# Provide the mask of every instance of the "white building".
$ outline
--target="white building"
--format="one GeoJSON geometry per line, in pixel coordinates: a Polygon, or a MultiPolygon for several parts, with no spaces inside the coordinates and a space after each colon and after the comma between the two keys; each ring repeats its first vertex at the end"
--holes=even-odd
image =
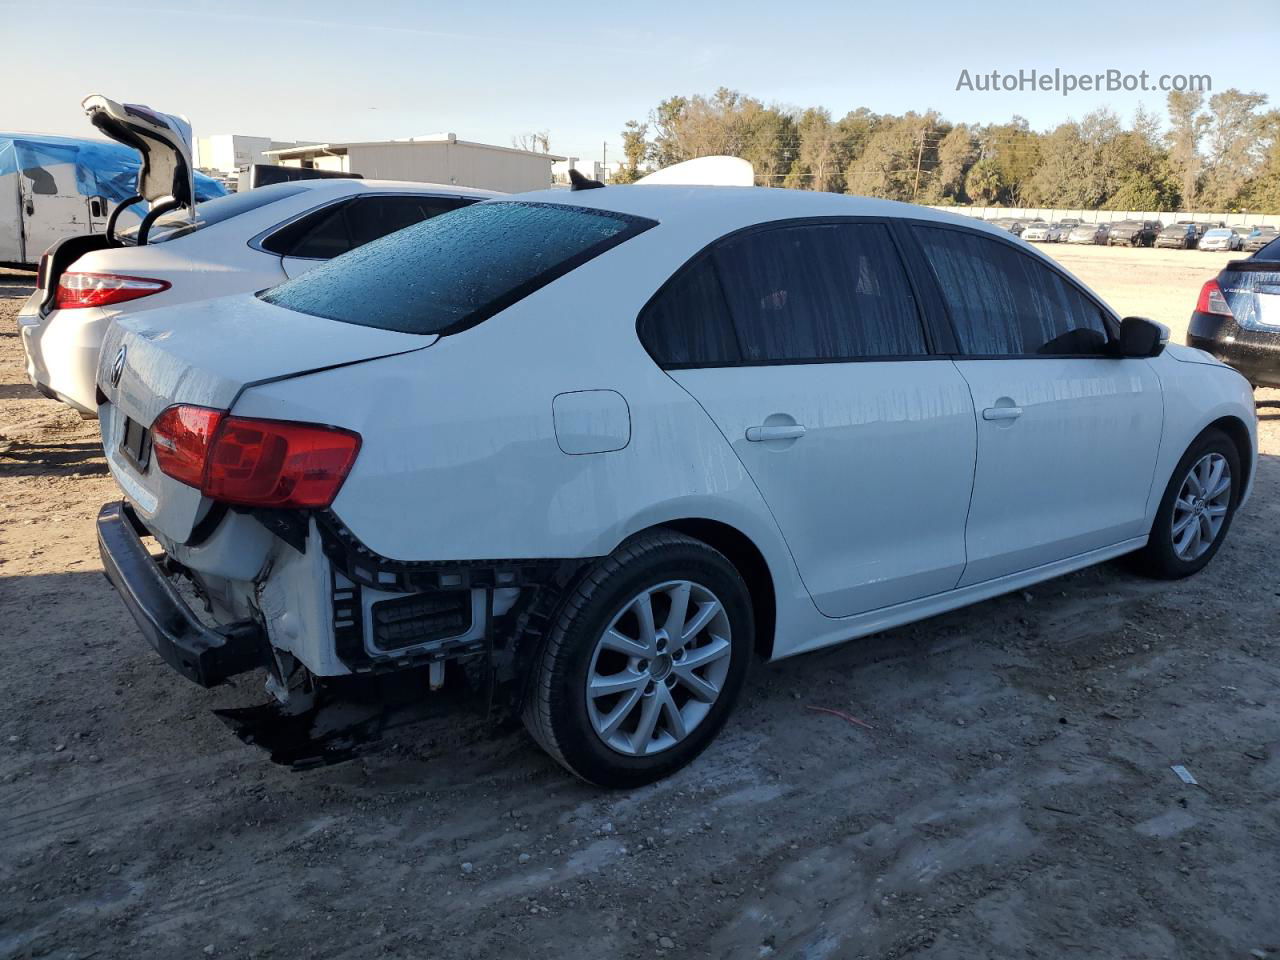
{"type": "Polygon", "coordinates": [[[274,162],[266,156],[267,151],[296,146],[297,141],[279,141],[264,137],[230,134],[219,134],[197,138],[195,160],[197,168],[218,173],[224,176],[232,176],[240,170],[252,164],[274,162]]]}
{"type": "Polygon", "coordinates": [[[368,179],[385,179],[450,184],[512,192],[541,189],[551,186],[551,164],[566,159],[552,154],[459,140],[456,134],[446,133],[393,141],[314,144],[265,151],[266,161],[292,166],[358,174],[368,179]]]}

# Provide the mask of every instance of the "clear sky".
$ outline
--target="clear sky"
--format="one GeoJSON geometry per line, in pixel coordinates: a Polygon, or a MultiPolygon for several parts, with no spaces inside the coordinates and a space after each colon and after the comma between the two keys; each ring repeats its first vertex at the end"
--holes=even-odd
{"type": "Polygon", "coordinates": [[[1042,129],[1106,104],[1127,119],[1140,103],[1163,115],[1163,93],[957,92],[959,74],[1022,69],[1212,74],[1214,91],[1233,87],[1265,93],[1280,107],[1280,5],[1274,0],[1136,3],[936,2],[725,2],[467,3],[240,0],[105,3],[0,1],[0,29],[7,38],[0,61],[0,128],[80,136],[94,134],[77,105],[90,92],[189,116],[198,134],[231,133],[329,141],[387,139],[447,131],[469,139],[508,145],[520,131],[550,130],[552,152],[599,160],[602,141],[616,158],[622,125],[672,94],[708,93],[723,84],[773,104],[826,107],[837,117],[860,106],[889,113],[935,108],[951,121],[992,122],[1020,114],[1042,129]],[[45,35],[30,25],[36,10],[45,35]]]}

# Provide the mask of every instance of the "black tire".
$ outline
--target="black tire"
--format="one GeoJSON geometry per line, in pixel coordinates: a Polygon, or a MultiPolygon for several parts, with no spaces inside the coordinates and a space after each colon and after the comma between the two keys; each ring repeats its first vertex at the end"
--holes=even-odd
{"type": "Polygon", "coordinates": [[[1231,439],[1219,429],[1211,428],[1202,433],[1190,446],[1178,463],[1169,481],[1154,520],[1147,545],[1135,555],[1140,570],[1150,576],[1162,579],[1180,579],[1196,573],[1209,563],[1216,554],[1229,531],[1239,499],[1242,479],[1239,452],[1231,439]],[[1208,453],[1218,453],[1225,458],[1231,472],[1231,487],[1230,500],[1223,524],[1208,550],[1195,559],[1185,560],[1177,555],[1173,544],[1172,521],[1175,500],[1192,466],[1208,453]]]}
{"type": "Polygon", "coordinates": [[[562,601],[532,667],[521,716],[527,729],[543,749],[573,774],[594,785],[615,788],[634,787],[660,780],[692,761],[715,738],[741,692],[754,646],[754,626],[748,589],[738,571],[723,555],[703,542],[672,531],[660,530],[632,537],[599,563],[570,590],[562,601]],[[586,692],[588,674],[598,638],[628,601],[651,585],[684,578],[707,587],[720,601],[730,625],[730,665],[719,695],[704,718],[680,741],[658,753],[644,756],[628,755],[610,748],[593,728],[588,712],[586,692]]]}

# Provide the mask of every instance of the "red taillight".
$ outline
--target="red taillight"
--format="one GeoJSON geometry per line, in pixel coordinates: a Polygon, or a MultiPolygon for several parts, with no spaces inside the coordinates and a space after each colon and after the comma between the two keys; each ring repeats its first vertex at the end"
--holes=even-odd
{"type": "Polygon", "coordinates": [[[166,408],[153,423],[151,442],[157,465],[164,473],[192,487],[201,488],[209,448],[219,425],[225,416],[223,411],[188,405],[179,405],[166,408]]]}
{"type": "Polygon", "coordinates": [[[170,288],[170,284],[164,280],[108,274],[67,272],[62,275],[56,293],[54,306],[58,309],[64,309],[107,306],[137,299],[158,293],[170,288]]]}
{"type": "Polygon", "coordinates": [[[1212,279],[1206,282],[1201,289],[1195,310],[1200,313],[1217,315],[1232,316],[1231,310],[1216,279],[1212,279]]]}
{"type": "Polygon", "coordinates": [[[223,412],[195,406],[181,405],[166,409],[154,423],[152,442],[161,471],[199,490],[206,496],[223,502],[275,508],[323,508],[333,502],[360,450],[361,437],[353,432],[321,425],[227,416],[223,412]]]}

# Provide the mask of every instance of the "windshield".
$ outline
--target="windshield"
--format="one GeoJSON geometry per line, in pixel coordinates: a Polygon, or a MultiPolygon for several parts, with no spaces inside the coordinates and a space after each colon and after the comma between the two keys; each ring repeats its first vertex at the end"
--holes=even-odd
{"type": "MultiPolygon", "coordinates": [[[[204,227],[224,221],[274,202],[299,194],[309,188],[294,184],[282,183],[263,187],[206,200],[196,205],[194,223],[186,210],[176,210],[172,213],[163,215],[153,224],[147,238],[147,243],[152,244],[187,235],[204,227]]],[[[118,238],[127,243],[135,243],[140,223],[118,232],[118,238]]]]}
{"type": "Polygon", "coordinates": [[[618,213],[555,204],[505,201],[482,203],[436,217],[367,244],[262,294],[263,300],[288,309],[346,323],[416,334],[446,334],[465,329],[500,311],[621,242],[657,224],[653,221],[618,213]]]}
{"type": "Polygon", "coordinates": [[[1205,235],[1206,238],[1219,238],[1231,236],[1232,231],[1224,229],[1216,229],[1208,231],[1205,235]]]}

